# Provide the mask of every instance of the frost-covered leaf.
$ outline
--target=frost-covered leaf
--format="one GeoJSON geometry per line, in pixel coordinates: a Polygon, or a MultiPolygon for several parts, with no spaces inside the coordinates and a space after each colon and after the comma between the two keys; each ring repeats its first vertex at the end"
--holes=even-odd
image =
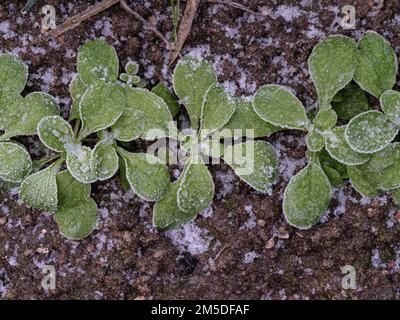
{"type": "Polygon", "coordinates": [[[9,104],[3,113],[3,119],[2,121],[3,127],[6,132],[5,134],[9,137],[20,135],[35,135],[36,133],[38,124],[43,117],[54,115],[58,115],[60,111],[58,105],[52,96],[41,92],[35,92],[28,95],[24,98],[20,97],[16,98],[12,104],[9,104]]]}
{"type": "Polygon", "coordinates": [[[82,97],[87,89],[87,87],[79,75],[78,73],[72,81],[70,87],[70,91],[72,99],[72,104],[70,112],[70,116],[69,118],[70,120],[77,119],[80,117],[79,112],[79,105],[82,97]]]}
{"type": "Polygon", "coordinates": [[[153,87],[151,91],[158,96],[163,99],[169,108],[172,117],[175,117],[179,110],[179,103],[178,103],[176,98],[172,92],[171,92],[164,84],[160,83],[153,87]]]}
{"type": "Polygon", "coordinates": [[[362,165],[360,166],[350,166],[347,168],[349,177],[353,188],[361,194],[368,197],[372,197],[379,196],[380,192],[377,186],[376,178],[373,172],[369,171],[367,166],[362,165]]]}
{"type": "Polygon", "coordinates": [[[125,70],[128,75],[135,75],[137,74],[139,70],[139,66],[137,62],[133,61],[128,61],[128,62],[125,66],[125,70]]]}
{"type": "Polygon", "coordinates": [[[159,97],[146,89],[125,87],[125,97],[126,105],[123,113],[121,116],[112,127],[114,138],[121,141],[130,141],[139,138],[149,140],[153,140],[157,138],[165,137],[170,134],[174,135],[176,131],[170,132],[170,126],[173,120],[172,116],[166,103],[159,97]]]}
{"type": "Polygon", "coordinates": [[[77,203],[84,201],[90,197],[91,185],[82,183],[77,180],[70,174],[68,170],[63,171],[58,173],[56,177],[57,186],[58,194],[58,207],[63,206],[73,206],[77,203]]]}
{"type": "Polygon", "coordinates": [[[284,193],[283,210],[285,217],[290,224],[301,229],[309,229],[316,223],[327,209],[331,199],[331,186],[329,180],[320,166],[318,162],[311,161],[307,166],[291,179],[284,193]]]}
{"type": "Polygon", "coordinates": [[[193,57],[185,57],[179,61],[174,71],[173,80],[174,89],[181,102],[187,110],[190,117],[191,127],[196,130],[199,126],[202,105],[206,94],[211,85],[215,84],[217,80],[216,74],[211,63],[207,61],[202,61],[193,57]]]}
{"type": "Polygon", "coordinates": [[[82,128],[79,137],[82,139],[90,134],[107,128],[111,126],[116,122],[123,112],[126,104],[122,90],[119,86],[107,83],[103,81],[98,81],[90,87],[82,98],[80,104],[80,117],[82,121],[82,128]]]}
{"type": "Polygon", "coordinates": [[[107,180],[113,176],[117,172],[119,159],[115,149],[113,146],[106,142],[99,142],[95,147],[93,151],[90,163],[92,171],[96,173],[97,178],[101,181],[107,180]]]}
{"type": "Polygon", "coordinates": [[[397,59],[396,55],[389,42],[385,38],[373,31],[368,31],[361,39],[358,44],[358,63],[354,78],[354,79],[362,89],[379,98],[384,91],[392,89],[396,82],[396,76],[398,68],[397,59]]]}
{"type": "Polygon", "coordinates": [[[179,209],[187,213],[191,212],[195,212],[197,213],[208,207],[212,202],[214,195],[214,185],[212,177],[206,165],[201,161],[195,162],[192,158],[184,169],[182,180],[181,180],[177,194],[177,201],[179,209]]]}
{"type": "Polygon", "coordinates": [[[314,128],[321,131],[325,131],[333,128],[335,125],[337,121],[337,115],[335,111],[331,109],[322,109],[324,110],[319,110],[314,120],[313,125],[314,123],[314,128]]]}
{"type": "Polygon", "coordinates": [[[397,127],[383,113],[376,111],[367,111],[357,116],[350,121],[345,130],[345,138],[351,148],[360,153],[374,153],[385,148],[395,137],[398,131],[397,127]]]}
{"type": "Polygon", "coordinates": [[[390,119],[391,122],[400,127],[400,92],[392,90],[388,90],[381,95],[380,100],[381,107],[386,116],[390,119]]]}
{"type": "Polygon", "coordinates": [[[361,113],[365,112],[371,109],[366,95],[355,82],[350,82],[345,88],[338,92],[333,101],[332,100],[332,105],[337,114],[338,118],[344,120],[349,120],[361,113]]]}
{"type": "Polygon", "coordinates": [[[324,150],[319,153],[320,164],[322,168],[333,186],[340,186],[344,181],[344,180],[348,178],[347,168],[348,167],[340,163],[331,157],[327,151],[324,150]]]}
{"type": "Polygon", "coordinates": [[[127,179],[134,192],[146,201],[157,201],[163,197],[170,183],[170,177],[168,169],[166,165],[162,163],[159,159],[152,155],[144,153],[130,153],[119,147],[117,150],[120,156],[124,159],[127,179]]]}
{"type": "Polygon", "coordinates": [[[332,98],[352,80],[357,65],[356,61],[356,43],[351,39],[347,37],[338,35],[328,37],[315,46],[308,60],[310,75],[316,87],[320,109],[328,108],[332,98]]]}
{"type": "Polygon", "coordinates": [[[211,131],[209,132],[214,132],[222,127],[227,124],[229,120],[232,116],[236,109],[236,105],[234,101],[224,89],[222,86],[215,84],[210,87],[206,94],[205,99],[202,106],[201,121],[201,129],[205,129],[211,131]]]}
{"type": "Polygon", "coordinates": [[[86,237],[92,233],[94,229],[96,224],[98,208],[95,202],[92,198],[86,198],[88,199],[75,203],[75,206],[65,206],[67,205],[60,206],[55,214],[55,220],[57,224],[62,235],[71,240],[80,240],[86,237]]]}
{"type": "Polygon", "coordinates": [[[28,68],[17,58],[11,55],[6,54],[4,55],[0,55],[0,99],[6,96],[10,96],[13,97],[18,95],[22,92],[25,87],[27,81],[28,75],[28,68]]]}
{"type": "Polygon", "coordinates": [[[251,101],[247,101],[244,99],[236,99],[236,110],[227,124],[222,128],[221,132],[221,136],[226,137],[237,137],[246,136],[254,138],[262,137],[266,137],[277,131],[281,130],[281,129],[261,119],[254,111],[251,101]],[[247,131],[245,130],[254,130],[252,131],[247,131]]]}
{"type": "Polygon", "coordinates": [[[256,113],[264,120],[272,124],[273,125],[285,128],[294,129],[306,130],[310,124],[310,122],[308,118],[304,107],[294,94],[284,87],[279,85],[265,85],[258,89],[253,98],[253,106],[256,113]]]}
{"type": "Polygon", "coordinates": [[[228,146],[225,150],[224,155],[224,159],[241,179],[256,190],[265,193],[270,193],[272,186],[275,182],[278,172],[278,158],[274,148],[268,142],[262,141],[248,141],[243,143],[239,143],[232,146],[228,146]]]}
{"type": "Polygon", "coordinates": [[[96,172],[91,169],[90,163],[92,156],[92,151],[89,147],[78,144],[74,144],[67,147],[67,157],[66,161],[67,167],[72,176],[79,181],[83,183],[92,183],[96,181],[97,177],[96,172]]]}
{"type": "Polygon", "coordinates": [[[10,182],[19,183],[23,181],[28,175],[32,169],[32,162],[29,154],[25,148],[15,143],[7,142],[0,142],[0,178],[6,181],[10,182]]]}
{"type": "Polygon", "coordinates": [[[400,188],[398,189],[393,190],[390,192],[394,201],[397,205],[400,205],[400,188]]]}
{"type": "Polygon", "coordinates": [[[178,206],[177,199],[177,195],[181,180],[182,180],[182,174],[180,179],[169,185],[169,187],[165,195],[161,200],[157,201],[154,207],[153,212],[153,223],[155,227],[161,230],[169,230],[174,229],[188,222],[196,217],[198,213],[195,210],[187,212],[182,211],[178,206]]]}
{"type": "Polygon", "coordinates": [[[65,145],[74,143],[74,136],[73,131],[69,123],[59,116],[49,116],[44,118],[39,122],[37,130],[40,139],[43,144],[47,147],[55,151],[60,152],[65,152],[65,145]]]}
{"type": "Polygon", "coordinates": [[[116,82],[118,78],[119,66],[119,62],[117,54],[115,50],[112,46],[101,40],[93,40],[85,43],[79,50],[77,61],[77,69],[82,80],[86,85],[90,85],[100,79],[109,82],[116,82]]]}
{"type": "Polygon", "coordinates": [[[325,138],[315,130],[311,130],[313,131],[309,131],[306,137],[306,144],[309,151],[313,152],[317,152],[321,150],[324,146],[325,142],[325,138]]]}
{"type": "Polygon", "coordinates": [[[334,128],[330,133],[326,135],[325,143],[325,147],[331,157],[341,163],[349,166],[362,164],[368,161],[370,157],[368,154],[359,153],[350,148],[345,138],[345,126],[343,126],[334,128]]]}
{"type": "Polygon", "coordinates": [[[23,202],[30,206],[43,211],[52,213],[56,211],[58,202],[56,176],[60,165],[57,161],[50,166],[29,176],[22,182],[20,190],[20,196],[23,202]]]}

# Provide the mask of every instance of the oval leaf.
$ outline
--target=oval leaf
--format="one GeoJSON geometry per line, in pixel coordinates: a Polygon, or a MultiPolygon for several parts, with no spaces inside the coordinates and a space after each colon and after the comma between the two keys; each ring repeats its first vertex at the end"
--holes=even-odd
{"type": "Polygon", "coordinates": [[[72,99],[72,105],[71,107],[69,120],[72,120],[77,119],[80,117],[79,112],[79,107],[80,101],[84,94],[87,89],[87,87],[79,75],[78,73],[72,81],[70,87],[70,91],[72,99]]]}
{"type": "Polygon", "coordinates": [[[316,87],[320,109],[324,109],[328,108],[332,98],[352,80],[356,67],[356,43],[351,39],[347,37],[338,35],[328,37],[315,46],[308,60],[310,75],[316,87]]]}
{"type": "Polygon", "coordinates": [[[345,132],[345,137],[347,142],[352,149],[360,153],[374,153],[383,149],[394,139],[397,134],[397,127],[391,122],[388,119],[385,115],[377,111],[368,111],[361,114],[352,119],[347,126],[345,132]]]}
{"type": "Polygon", "coordinates": [[[320,151],[324,147],[325,139],[323,136],[314,130],[313,130],[309,132],[308,133],[306,137],[306,143],[308,150],[312,152],[316,152],[320,151]]]}
{"type": "Polygon", "coordinates": [[[285,128],[294,129],[306,130],[310,124],[304,107],[294,94],[284,87],[279,85],[266,85],[259,88],[253,98],[253,106],[255,111],[263,120],[268,122],[273,125],[285,128]]]}
{"type": "Polygon", "coordinates": [[[67,158],[66,162],[68,170],[74,178],[83,183],[92,183],[96,181],[97,177],[96,173],[91,168],[90,163],[92,155],[92,151],[89,147],[83,146],[79,144],[76,144],[68,146],[67,151],[67,158]]]}
{"type": "Polygon", "coordinates": [[[329,180],[318,163],[311,162],[295,176],[290,181],[284,193],[283,210],[285,216],[289,224],[301,229],[308,229],[318,222],[320,218],[327,209],[331,199],[331,186],[329,180]]]}
{"type": "Polygon", "coordinates": [[[110,178],[117,172],[119,159],[115,149],[113,146],[105,142],[99,142],[95,147],[93,151],[90,163],[92,171],[95,172],[98,180],[102,181],[106,180],[110,178]]]}
{"type": "Polygon", "coordinates": [[[74,144],[74,134],[72,129],[69,123],[59,116],[50,116],[44,118],[39,122],[38,127],[38,134],[40,139],[45,146],[55,151],[59,152],[63,152],[66,150],[65,147],[66,144],[74,144]]]}
{"type": "Polygon", "coordinates": [[[369,160],[370,156],[367,154],[362,154],[357,152],[350,148],[345,138],[345,132],[346,126],[334,128],[330,133],[326,135],[325,144],[326,149],[332,158],[343,164],[350,166],[363,164],[369,160]]]}
{"type": "Polygon", "coordinates": [[[28,77],[28,69],[26,65],[17,58],[8,54],[0,55],[0,100],[4,97],[9,96],[13,97],[18,95],[22,92],[25,87],[28,77]]]}
{"type": "Polygon", "coordinates": [[[324,110],[319,110],[314,120],[314,128],[321,131],[324,131],[332,129],[336,124],[337,120],[337,115],[335,111],[331,109],[322,109],[324,110]]]}
{"type": "Polygon", "coordinates": [[[0,178],[4,180],[9,182],[20,183],[28,176],[32,169],[32,162],[29,154],[25,148],[17,144],[9,142],[2,142],[0,145],[0,178]]]}
{"type": "Polygon", "coordinates": [[[373,31],[369,31],[360,39],[358,46],[358,63],[354,78],[354,79],[362,89],[370,93],[378,98],[387,90],[392,89],[396,82],[396,76],[398,68],[397,59],[396,55],[389,42],[380,35],[373,31]]]}
{"type": "Polygon", "coordinates": [[[77,61],[77,69],[82,80],[86,85],[90,85],[100,79],[110,82],[116,82],[118,78],[119,66],[119,62],[117,54],[115,50],[112,46],[101,40],[93,40],[85,43],[79,50],[77,61]]]}
{"type": "Polygon", "coordinates": [[[73,206],[78,203],[84,201],[90,197],[91,188],[91,184],[84,184],[75,179],[67,170],[58,173],[56,177],[58,196],[58,207],[65,206],[73,206]]]}
{"type": "Polygon", "coordinates": [[[57,195],[58,195],[57,190],[56,175],[60,165],[56,162],[47,168],[33,174],[28,177],[22,182],[20,190],[20,196],[23,202],[30,206],[43,211],[54,213],[57,209],[58,200],[57,195]]]}
{"type": "Polygon", "coordinates": [[[175,92],[187,110],[190,118],[191,126],[193,129],[197,130],[199,126],[202,105],[206,94],[211,85],[216,84],[217,78],[213,66],[210,62],[198,60],[197,58],[191,57],[185,57],[179,61],[175,69],[173,77],[173,83],[175,92]]]}
{"type": "Polygon", "coordinates": [[[268,142],[262,141],[247,141],[249,142],[239,143],[232,146],[228,146],[225,150],[224,159],[241,179],[256,190],[265,193],[271,193],[272,186],[275,182],[278,172],[278,158],[274,149],[268,142]]]}
{"type": "Polygon", "coordinates": [[[400,126],[400,92],[392,90],[388,90],[381,95],[380,100],[381,107],[386,116],[390,119],[390,121],[394,123],[395,125],[400,126]]]}
{"type": "Polygon", "coordinates": [[[144,153],[130,153],[121,148],[118,148],[119,155],[124,159],[127,179],[134,192],[146,201],[156,201],[163,197],[170,183],[170,178],[167,166],[154,156],[144,153]]]}
{"type": "Polygon", "coordinates": [[[182,181],[180,182],[177,194],[177,201],[179,209],[187,213],[195,212],[198,213],[210,205],[214,196],[214,185],[212,177],[208,169],[201,160],[197,163],[192,159],[187,165],[183,173],[182,181]]]}
{"type": "Polygon", "coordinates": [[[125,101],[123,91],[116,85],[109,84],[103,81],[98,81],[89,88],[81,99],[80,106],[80,115],[82,122],[82,128],[79,136],[81,140],[90,134],[107,128],[111,126],[116,122],[123,112],[125,107],[125,101]]]}

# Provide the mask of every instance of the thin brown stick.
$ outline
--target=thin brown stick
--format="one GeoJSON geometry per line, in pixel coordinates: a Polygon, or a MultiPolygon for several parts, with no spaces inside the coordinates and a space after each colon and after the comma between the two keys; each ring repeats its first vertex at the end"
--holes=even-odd
{"type": "Polygon", "coordinates": [[[227,0],[206,0],[207,2],[212,3],[218,3],[227,5],[244,11],[255,15],[264,16],[262,13],[258,12],[256,12],[243,5],[233,1],[227,0]]]}
{"type": "Polygon", "coordinates": [[[169,59],[170,67],[180,54],[184,44],[191,30],[192,25],[194,18],[196,12],[200,3],[200,0],[188,0],[186,6],[180,26],[174,50],[170,52],[169,59]]]}
{"type": "Polygon", "coordinates": [[[67,31],[73,29],[84,21],[104,10],[119,2],[121,0],[103,0],[103,1],[89,8],[83,12],[72,17],[68,19],[60,25],[56,29],[49,32],[44,36],[46,40],[52,38],[56,38],[67,31]]]}
{"type": "Polygon", "coordinates": [[[160,31],[145,19],[139,14],[128,6],[125,0],[120,0],[120,3],[123,9],[127,12],[132,15],[140,21],[141,21],[144,26],[155,33],[164,43],[167,49],[171,49],[171,43],[162,35],[160,31]]]}

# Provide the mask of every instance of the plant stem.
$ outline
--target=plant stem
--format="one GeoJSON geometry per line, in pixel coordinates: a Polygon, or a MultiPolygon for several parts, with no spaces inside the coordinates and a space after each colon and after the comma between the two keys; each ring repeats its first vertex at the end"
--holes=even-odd
{"type": "Polygon", "coordinates": [[[52,161],[61,157],[60,153],[55,155],[51,156],[48,158],[43,159],[35,161],[35,166],[38,170],[42,169],[45,165],[52,161]]]}
{"type": "Polygon", "coordinates": [[[74,135],[76,139],[78,137],[78,133],[80,124],[80,119],[77,119],[75,123],[74,130],[74,135]]]}

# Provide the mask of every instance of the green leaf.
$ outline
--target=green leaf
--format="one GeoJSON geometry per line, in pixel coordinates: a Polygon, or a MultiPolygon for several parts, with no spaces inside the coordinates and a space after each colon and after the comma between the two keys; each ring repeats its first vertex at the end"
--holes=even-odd
{"type": "Polygon", "coordinates": [[[90,134],[107,128],[111,126],[116,122],[123,112],[126,103],[122,89],[116,85],[109,84],[103,81],[99,81],[95,83],[87,90],[80,103],[80,115],[82,122],[82,128],[79,136],[81,140],[90,134]]]}
{"type": "Polygon", "coordinates": [[[60,166],[59,162],[55,162],[50,166],[42,170],[31,175],[24,180],[21,185],[20,192],[20,196],[23,202],[30,206],[45,212],[49,212],[53,213],[57,210],[58,198],[56,178],[57,171],[58,171],[60,166]]]}
{"type": "Polygon", "coordinates": [[[96,173],[97,179],[103,181],[108,179],[112,177],[117,172],[119,159],[114,147],[108,143],[101,140],[95,147],[92,153],[92,156],[90,162],[91,170],[96,173]]]}
{"type": "Polygon", "coordinates": [[[67,167],[72,176],[79,181],[83,183],[92,183],[96,181],[97,177],[96,172],[91,169],[90,163],[92,156],[92,151],[89,147],[80,145],[81,144],[76,144],[68,147],[67,150],[67,157],[66,161],[67,167]]]}
{"type": "Polygon", "coordinates": [[[75,204],[75,206],[63,206],[59,207],[55,215],[55,220],[59,228],[62,235],[71,240],[79,240],[83,239],[92,233],[94,229],[96,224],[98,208],[95,202],[92,198],[88,198],[85,200],[75,204]]]}
{"type": "Polygon", "coordinates": [[[63,171],[58,173],[56,177],[57,188],[58,192],[58,207],[67,206],[74,206],[78,203],[84,201],[90,197],[91,189],[91,185],[82,183],[77,180],[70,174],[68,170],[63,171]]]}
{"type": "Polygon", "coordinates": [[[331,186],[329,180],[317,162],[311,161],[307,166],[291,179],[284,193],[283,210],[285,217],[289,224],[301,229],[309,229],[316,223],[328,208],[331,198],[331,186]]]}
{"type": "Polygon", "coordinates": [[[201,129],[205,129],[211,131],[209,132],[214,132],[226,125],[232,116],[236,109],[236,105],[232,99],[222,86],[216,84],[211,86],[208,90],[204,101],[202,106],[201,121],[201,129]]]}
{"type": "Polygon", "coordinates": [[[172,117],[175,117],[179,110],[179,105],[174,95],[164,84],[160,83],[153,87],[151,91],[158,96],[163,99],[169,108],[172,117]]]}
{"type": "Polygon", "coordinates": [[[173,83],[175,92],[188,111],[191,123],[191,127],[196,130],[198,129],[201,115],[201,108],[207,92],[211,85],[216,84],[217,78],[214,69],[211,63],[207,61],[201,61],[193,57],[189,57],[187,56],[179,61],[175,69],[173,77],[173,83]]]}
{"type": "Polygon", "coordinates": [[[366,154],[359,153],[350,148],[345,138],[345,132],[346,126],[341,126],[333,129],[330,133],[326,135],[325,143],[325,147],[328,152],[332,158],[345,165],[351,166],[363,164],[369,160],[370,156],[366,154]]]}
{"type": "Polygon", "coordinates": [[[353,188],[362,195],[368,197],[372,197],[379,196],[380,192],[377,185],[375,173],[369,170],[368,166],[362,165],[360,166],[348,166],[347,171],[348,169],[348,174],[353,188]]]}
{"type": "Polygon", "coordinates": [[[6,54],[4,55],[0,55],[0,99],[7,97],[11,97],[18,96],[22,92],[25,87],[27,81],[28,75],[28,69],[25,64],[15,57],[11,55],[6,54]]]}
{"type": "Polygon", "coordinates": [[[57,152],[62,152],[66,151],[65,146],[66,145],[74,143],[74,134],[72,129],[69,123],[59,116],[49,116],[44,118],[39,122],[37,130],[40,139],[43,144],[47,147],[57,152]]]}
{"type": "Polygon", "coordinates": [[[400,188],[398,189],[393,190],[390,192],[394,201],[397,205],[400,205],[400,188]]]}
{"type": "Polygon", "coordinates": [[[346,178],[348,180],[347,166],[340,163],[331,157],[327,151],[326,150],[322,150],[319,154],[319,158],[321,167],[322,168],[329,179],[332,185],[336,186],[340,186],[346,178]]]}
{"type": "Polygon", "coordinates": [[[93,40],[85,43],[79,50],[77,61],[77,69],[82,80],[86,85],[90,85],[100,79],[109,82],[116,82],[118,78],[119,66],[119,62],[117,54],[115,50],[112,46],[101,40],[93,40]]]}
{"type": "Polygon", "coordinates": [[[358,115],[350,121],[345,130],[345,138],[351,148],[360,153],[374,153],[383,149],[394,139],[398,131],[397,127],[382,113],[378,111],[368,111],[358,115]]]}
{"type": "Polygon", "coordinates": [[[390,121],[394,123],[395,125],[400,126],[400,92],[392,90],[388,90],[381,95],[380,100],[381,107],[386,116],[388,117],[390,121]]]}
{"type": "Polygon", "coordinates": [[[337,114],[338,118],[344,120],[349,120],[361,113],[366,111],[371,110],[367,97],[357,84],[353,82],[351,82],[335,96],[336,101],[332,101],[332,105],[337,114]]]}
{"type": "Polygon", "coordinates": [[[358,63],[354,78],[354,79],[362,89],[379,98],[384,91],[392,89],[396,82],[396,76],[398,68],[397,59],[396,55],[389,42],[380,35],[372,31],[368,31],[361,39],[358,44],[358,63]]]}
{"type": "Polygon", "coordinates": [[[47,116],[58,115],[60,111],[59,107],[53,97],[47,94],[40,92],[35,92],[28,95],[24,98],[20,97],[16,98],[13,103],[7,106],[3,113],[3,121],[2,121],[5,132],[6,131],[5,135],[9,137],[20,135],[36,135],[37,127],[41,119],[47,116]]]}
{"type": "Polygon", "coordinates": [[[191,159],[184,170],[182,179],[177,192],[177,201],[179,209],[187,213],[194,212],[198,213],[210,205],[214,196],[214,185],[212,177],[208,169],[200,159],[191,159]]]}
{"type": "Polygon", "coordinates": [[[313,81],[317,91],[319,106],[320,109],[324,109],[328,108],[332,98],[352,80],[356,67],[356,45],[353,39],[339,35],[335,35],[328,37],[315,46],[308,60],[309,69],[310,75],[313,81]]]}
{"type": "Polygon", "coordinates": [[[87,87],[79,75],[78,73],[72,81],[70,87],[70,91],[72,98],[72,105],[71,107],[69,120],[79,119],[80,115],[79,114],[79,106],[81,99],[86,91],[87,87]]]}
{"type": "Polygon", "coordinates": [[[161,200],[157,201],[154,207],[153,212],[153,223],[155,227],[161,230],[171,230],[176,228],[188,222],[196,217],[198,213],[194,210],[189,212],[185,212],[179,209],[177,201],[177,195],[183,175],[181,175],[180,179],[169,185],[165,195],[161,200]]]}
{"type": "Polygon", "coordinates": [[[167,105],[162,99],[146,89],[125,87],[125,92],[126,106],[122,115],[112,127],[114,138],[120,141],[131,141],[140,138],[148,140],[153,140],[157,138],[165,137],[170,134],[175,135],[176,131],[169,128],[173,121],[173,119],[167,105]]]}
{"type": "Polygon", "coordinates": [[[126,169],[127,179],[134,192],[146,201],[156,201],[163,197],[170,183],[170,178],[168,169],[166,165],[162,163],[159,159],[152,155],[144,153],[130,153],[119,147],[117,150],[119,154],[124,160],[126,169]]]}
{"type": "Polygon", "coordinates": [[[239,143],[232,146],[228,146],[225,150],[224,155],[224,159],[240,178],[242,180],[257,191],[265,193],[271,193],[272,187],[276,180],[278,173],[278,158],[274,148],[268,142],[262,141],[246,141],[248,142],[239,143]]]}
{"type": "Polygon", "coordinates": [[[310,126],[310,122],[308,118],[303,104],[298,100],[294,94],[284,87],[279,85],[265,85],[258,89],[253,98],[253,106],[255,111],[263,120],[268,122],[273,125],[285,128],[305,130],[310,126]]]}
{"type": "Polygon", "coordinates": [[[254,111],[251,101],[247,101],[244,99],[235,99],[237,106],[233,115],[229,121],[222,129],[220,135],[223,137],[238,137],[245,136],[255,138],[262,137],[266,137],[277,131],[281,130],[281,129],[261,119],[254,111]]]}
{"type": "Polygon", "coordinates": [[[309,131],[306,137],[306,144],[309,151],[313,152],[317,152],[321,150],[324,146],[325,142],[325,138],[315,130],[311,130],[313,131],[309,131]]]}
{"type": "Polygon", "coordinates": [[[336,124],[337,120],[337,115],[335,111],[331,109],[322,109],[324,110],[319,110],[314,120],[314,128],[321,131],[324,131],[332,129],[336,124]]]}
{"type": "Polygon", "coordinates": [[[32,169],[32,162],[29,154],[25,148],[15,143],[7,142],[0,142],[0,178],[4,180],[9,182],[20,183],[28,176],[32,169]]]}

